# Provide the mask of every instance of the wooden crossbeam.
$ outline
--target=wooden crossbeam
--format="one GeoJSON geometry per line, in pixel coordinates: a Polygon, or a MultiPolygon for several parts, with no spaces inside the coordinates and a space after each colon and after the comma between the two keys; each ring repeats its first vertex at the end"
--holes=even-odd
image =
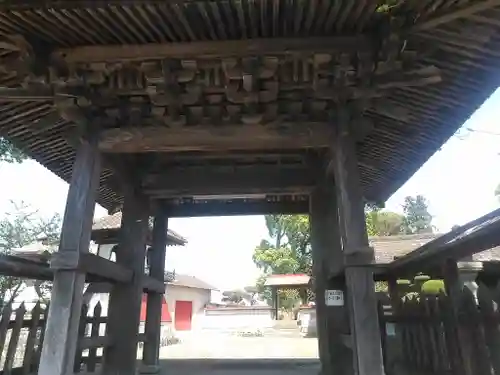
{"type": "Polygon", "coordinates": [[[300,53],[319,53],[323,52],[330,53],[335,51],[344,52],[363,50],[370,50],[370,40],[364,36],[343,36],[339,37],[284,38],[272,38],[218,41],[211,41],[180,43],[166,43],[135,45],[105,46],[85,46],[61,49],[54,52],[53,57],[70,63],[89,63],[149,60],[159,60],[169,58],[200,58],[263,55],[284,55],[300,53]]]}
{"type": "Polygon", "coordinates": [[[276,165],[266,166],[262,166],[224,168],[216,167],[199,167],[170,169],[164,175],[149,175],[143,185],[143,191],[148,195],[155,197],[174,197],[212,195],[273,194],[288,194],[293,193],[306,194],[315,184],[316,178],[314,170],[301,165],[291,167],[276,165]]]}
{"type": "Polygon", "coordinates": [[[217,216],[257,215],[274,214],[304,214],[308,213],[309,205],[309,201],[276,201],[255,200],[243,202],[241,201],[228,202],[214,201],[210,201],[203,203],[188,203],[165,205],[169,218],[194,217],[217,216]]]}
{"type": "Polygon", "coordinates": [[[55,270],[78,270],[85,273],[91,274],[95,277],[110,281],[126,283],[132,280],[133,272],[122,265],[116,263],[94,254],[89,253],[83,254],[70,254],[62,252],[58,252],[53,255],[50,263],[50,267],[55,270]]]}
{"type": "Polygon", "coordinates": [[[99,146],[101,151],[111,153],[132,153],[165,152],[251,150],[289,149],[326,147],[332,131],[332,124],[324,123],[288,123],[277,126],[255,125],[199,126],[172,128],[151,126],[147,127],[133,127],[109,129],[101,132],[99,146]]]}
{"type": "Polygon", "coordinates": [[[416,24],[411,30],[411,32],[415,32],[424,31],[438,27],[461,18],[467,18],[467,17],[480,12],[486,11],[492,8],[500,6],[500,0],[484,0],[482,1],[472,1],[466,6],[427,20],[421,23],[416,24]]]}

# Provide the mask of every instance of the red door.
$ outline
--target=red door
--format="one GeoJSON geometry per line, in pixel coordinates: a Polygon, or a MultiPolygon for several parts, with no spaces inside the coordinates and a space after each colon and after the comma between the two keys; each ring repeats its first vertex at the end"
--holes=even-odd
{"type": "Polygon", "coordinates": [[[192,301],[181,301],[177,300],[175,303],[175,329],[179,331],[186,331],[191,330],[192,312],[192,301]]]}

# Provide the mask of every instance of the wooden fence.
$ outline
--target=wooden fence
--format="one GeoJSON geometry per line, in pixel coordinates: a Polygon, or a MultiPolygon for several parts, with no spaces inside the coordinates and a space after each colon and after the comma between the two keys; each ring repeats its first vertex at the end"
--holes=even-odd
{"type": "MultiPolygon", "coordinates": [[[[467,287],[463,288],[456,303],[444,293],[435,296],[427,295],[391,299],[391,310],[380,308],[383,331],[383,344],[387,352],[387,340],[397,340],[396,346],[402,349],[401,362],[410,373],[434,375],[448,374],[453,375],[500,375],[500,287],[492,289],[481,284],[477,292],[477,298],[467,287]],[[391,323],[395,329],[386,329],[391,323]]],[[[386,360],[390,353],[385,353],[386,360]]]]}
{"type": "MultiPolygon", "coordinates": [[[[38,369],[43,341],[48,307],[43,308],[38,302],[29,314],[23,303],[14,312],[9,304],[3,311],[0,322],[0,375],[22,375],[35,374],[38,369]]],[[[74,371],[77,373],[81,371],[94,372],[102,357],[102,349],[107,343],[107,338],[99,334],[105,330],[99,328],[106,323],[106,317],[101,316],[101,306],[99,302],[95,307],[92,314],[88,315],[88,308],[85,304],[82,309],[78,346],[76,354],[74,371]]]]}

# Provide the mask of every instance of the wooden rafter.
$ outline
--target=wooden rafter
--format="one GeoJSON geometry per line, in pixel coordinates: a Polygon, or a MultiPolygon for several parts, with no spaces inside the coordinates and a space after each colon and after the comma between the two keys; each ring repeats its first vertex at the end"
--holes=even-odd
{"type": "Polygon", "coordinates": [[[438,27],[456,20],[462,18],[466,18],[474,14],[485,11],[500,6],[500,0],[484,0],[482,1],[472,1],[466,6],[446,13],[439,16],[434,17],[421,23],[417,23],[414,27],[410,28],[412,32],[417,32],[429,30],[438,27]]]}

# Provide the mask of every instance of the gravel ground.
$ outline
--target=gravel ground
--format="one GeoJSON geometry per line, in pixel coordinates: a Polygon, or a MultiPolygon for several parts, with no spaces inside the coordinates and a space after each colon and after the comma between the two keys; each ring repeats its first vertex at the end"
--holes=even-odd
{"type": "Polygon", "coordinates": [[[284,333],[280,336],[246,337],[241,337],[224,334],[210,333],[212,334],[195,334],[181,337],[181,343],[176,345],[166,347],[161,349],[160,358],[219,358],[223,359],[254,358],[262,359],[269,358],[293,358],[314,359],[318,357],[317,339],[311,338],[296,337],[292,332],[288,334],[284,333]]]}
{"type": "Polygon", "coordinates": [[[163,369],[162,374],[169,374],[173,371],[187,375],[305,375],[317,375],[319,370],[317,339],[300,337],[297,327],[265,330],[262,337],[242,337],[234,333],[213,331],[178,333],[182,343],[162,348],[160,354],[163,369]]]}

